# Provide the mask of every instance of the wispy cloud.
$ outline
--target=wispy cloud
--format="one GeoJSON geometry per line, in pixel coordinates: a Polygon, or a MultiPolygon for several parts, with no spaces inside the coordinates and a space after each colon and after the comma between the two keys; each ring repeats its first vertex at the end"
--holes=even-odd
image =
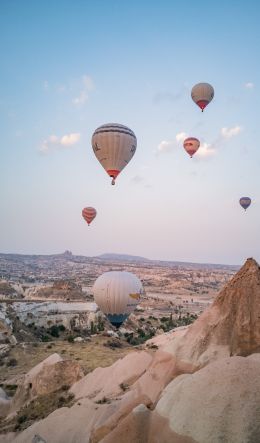
{"type": "Polygon", "coordinates": [[[72,100],[73,104],[79,106],[85,104],[86,102],[89,98],[89,92],[93,90],[94,88],[94,83],[91,77],[87,75],[84,75],[81,80],[81,89],[78,95],[72,100]]]}
{"type": "Polygon", "coordinates": [[[240,126],[238,125],[230,128],[224,127],[221,130],[221,134],[223,138],[228,139],[238,135],[239,134],[240,134],[243,128],[240,126]]]}
{"type": "Polygon", "coordinates": [[[59,137],[55,135],[50,135],[48,138],[43,141],[39,149],[40,153],[47,153],[51,151],[52,149],[57,148],[63,148],[70,147],[74,145],[79,142],[81,136],[80,133],[73,133],[65,135],[59,137]]]}
{"type": "Polygon", "coordinates": [[[244,83],[246,84],[244,85],[246,89],[253,89],[255,85],[254,84],[253,82],[246,82],[248,83],[244,83]]]}

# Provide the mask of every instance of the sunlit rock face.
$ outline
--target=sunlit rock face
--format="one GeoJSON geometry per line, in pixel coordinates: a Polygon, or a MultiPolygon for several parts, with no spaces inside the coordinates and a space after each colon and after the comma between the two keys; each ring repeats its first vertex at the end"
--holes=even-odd
{"type": "Polygon", "coordinates": [[[189,328],[186,334],[166,346],[165,350],[175,355],[179,360],[188,361],[197,367],[201,367],[206,364],[219,358],[224,357],[237,355],[246,356],[260,351],[260,271],[259,266],[254,259],[248,259],[244,265],[240,270],[224,288],[217,297],[212,306],[205,311],[189,328]]]}
{"type": "Polygon", "coordinates": [[[180,435],[192,438],[200,443],[217,443],[224,441],[231,443],[240,443],[244,442],[253,443],[260,441],[260,424],[259,417],[260,395],[260,354],[254,354],[248,357],[234,357],[222,359],[211,364],[191,375],[187,374],[179,376],[167,386],[156,408],[156,413],[160,416],[167,419],[170,429],[180,435]]]}

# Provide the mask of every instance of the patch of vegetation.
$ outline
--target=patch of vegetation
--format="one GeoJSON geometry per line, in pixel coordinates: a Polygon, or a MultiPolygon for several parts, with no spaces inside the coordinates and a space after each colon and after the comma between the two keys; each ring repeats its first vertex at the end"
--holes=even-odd
{"type": "Polygon", "coordinates": [[[48,333],[54,337],[58,338],[60,334],[60,330],[59,326],[55,325],[52,325],[49,330],[48,332],[50,332],[48,333]]]}
{"type": "Polygon", "coordinates": [[[71,335],[69,335],[67,339],[69,343],[73,343],[74,341],[74,339],[75,337],[71,335]]]}
{"type": "Polygon", "coordinates": [[[111,403],[111,400],[104,396],[103,398],[95,402],[97,404],[103,404],[107,403],[107,404],[111,403]]]}
{"type": "Polygon", "coordinates": [[[112,349],[117,348],[121,348],[123,347],[122,343],[118,340],[114,339],[110,340],[109,340],[103,344],[104,346],[112,348],[112,349]]]}
{"type": "Polygon", "coordinates": [[[18,411],[17,415],[8,420],[5,420],[0,423],[0,433],[21,431],[32,425],[36,421],[43,419],[55,410],[61,407],[71,407],[74,402],[74,395],[68,392],[62,387],[61,389],[55,392],[45,395],[40,396],[30,402],[23,407],[18,411]]]}
{"type": "Polygon", "coordinates": [[[95,322],[91,321],[91,326],[90,331],[91,335],[93,335],[97,333],[97,326],[93,323],[95,322]]]}
{"type": "Polygon", "coordinates": [[[131,345],[133,346],[137,346],[144,343],[146,341],[151,338],[155,335],[155,331],[152,329],[148,329],[144,330],[138,327],[137,332],[138,335],[137,335],[133,333],[129,334],[128,335],[126,338],[127,342],[131,345]]]}
{"type": "Polygon", "coordinates": [[[15,358],[10,358],[7,362],[7,366],[12,367],[13,367],[17,366],[18,362],[15,358]]]}
{"type": "Polygon", "coordinates": [[[16,391],[18,386],[16,385],[18,384],[1,384],[0,386],[1,386],[9,397],[15,396],[14,395],[16,391]]]}
{"type": "Polygon", "coordinates": [[[51,341],[51,339],[48,335],[44,334],[41,336],[41,341],[43,342],[47,342],[51,341]]]}
{"type": "Polygon", "coordinates": [[[185,326],[190,324],[194,322],[198,317],[196,314],[185,313],[187,314],[183,316],[179,315],[178,319],[174,319],[172,318],[172,314],[168,317],[163,317],[159,320],[163,323],[160,327],[165,331],[163,332],[167,332],[175,328],[181,326],[185,326]]]}
{"type": "Polygon", "coordinates": [[[124,392],[129,389],[129,385],[127,383],[123,383],[123,382],[119,384],[119,386],[124,392]]]}
{"type": "Polygon", "coordinates": [[[156,344],[151,344],[147,346],[149,347],[147,348],[152,349],[156,349],[157,351],[158,347],[156,344]]]}

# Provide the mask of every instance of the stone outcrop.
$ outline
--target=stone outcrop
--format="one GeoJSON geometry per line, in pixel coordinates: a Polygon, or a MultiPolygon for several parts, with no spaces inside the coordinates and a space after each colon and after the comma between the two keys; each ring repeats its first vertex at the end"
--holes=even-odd
{"type": "Polygon", "coordinates": [[[218,443],[223,440],[229,443],[248,442],[254,443],[260,441],[260,422],[259,418],[260,396],[260,354],[255,354],[246,358],[238,357],[225,358],[211,364],[191,375],[185,374],[178,377],[167,386],[156,408],[157,413],[168,420],[170,429],[180,435],[192,438],[200,443],[218,443]]]}
{"type": "Polygon", "coordinates": [[[70,360],[64,360],[57,354],[53,354],[36,366],[26,374],[23,380],[20,384],[16,392],[11,405],[11,412],[14,412],[18,410],[27,402],[40,395],[45,395],[58,390],[64,386],[70,386],[81,378],[82,378],[84,374],[82,368],[77,362],[70,360]]]}
{"type": "Polygon", "coordinates": [[[171,353],[180,361],[187,361],[192,364],[197,368],[201,367],[219,358],[237,355],[246,356],[256,352],[260,352],[260,268],[254,259],[248,259],[244,265],[240,270],[224,288],[216,298],[212,306],[205,311],[188,329],[186,333],[178,339],[174,340],[167,345],[164,350],[171,353]]]}
{"type": "Polygon", "coordinates": [[[54,282],[52,286],[40,287],[36,287],[28,289],[26,293],[26,298],[29,299],[58,300],[64,301],[69,300],[82,300],[86,298],[83,292],[81,287],[71,280],[59,280],[54,282]]]}

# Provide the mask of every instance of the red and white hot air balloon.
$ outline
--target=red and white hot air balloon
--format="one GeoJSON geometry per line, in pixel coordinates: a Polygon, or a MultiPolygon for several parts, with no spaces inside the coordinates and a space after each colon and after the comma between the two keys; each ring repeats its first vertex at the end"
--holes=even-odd
{"type": "Polygon", "coordinates": [[[137,140],[133,131],[126,126],[114,123],[109,123],[101,126],[96,129],[92,137],[92,148],[98,160],[106,171],[108,175],[112,178],[112,184],[115,185],[115,180],[118,175],[129,162],[135,153],[137,145],[137,140]]]}
{"type": "Polygon", "coordinates": [[[87,207],[82,210],[82,215],[85,220],[89,226],[92,221],[93,221],[97,214],[97,212],[95,208],[91,207],[87,207]]]}
{"type": "Polygon", "coordinates": [[[210,103],[214,96],[214,89],[210,84],[206,83],[198,83],[192,88],[191,95],[192,99],[200,108],[203,111],[208,104],[210,103]]]}
{"type": "Polygon", "coordinates": [[[193,137],[189,137],[185,139],[183,143],[183,146],[186,151],[190,156],[192,159],[192,156],[196,153],[200,146],[200,142],[197,138],[193,137]]]}

